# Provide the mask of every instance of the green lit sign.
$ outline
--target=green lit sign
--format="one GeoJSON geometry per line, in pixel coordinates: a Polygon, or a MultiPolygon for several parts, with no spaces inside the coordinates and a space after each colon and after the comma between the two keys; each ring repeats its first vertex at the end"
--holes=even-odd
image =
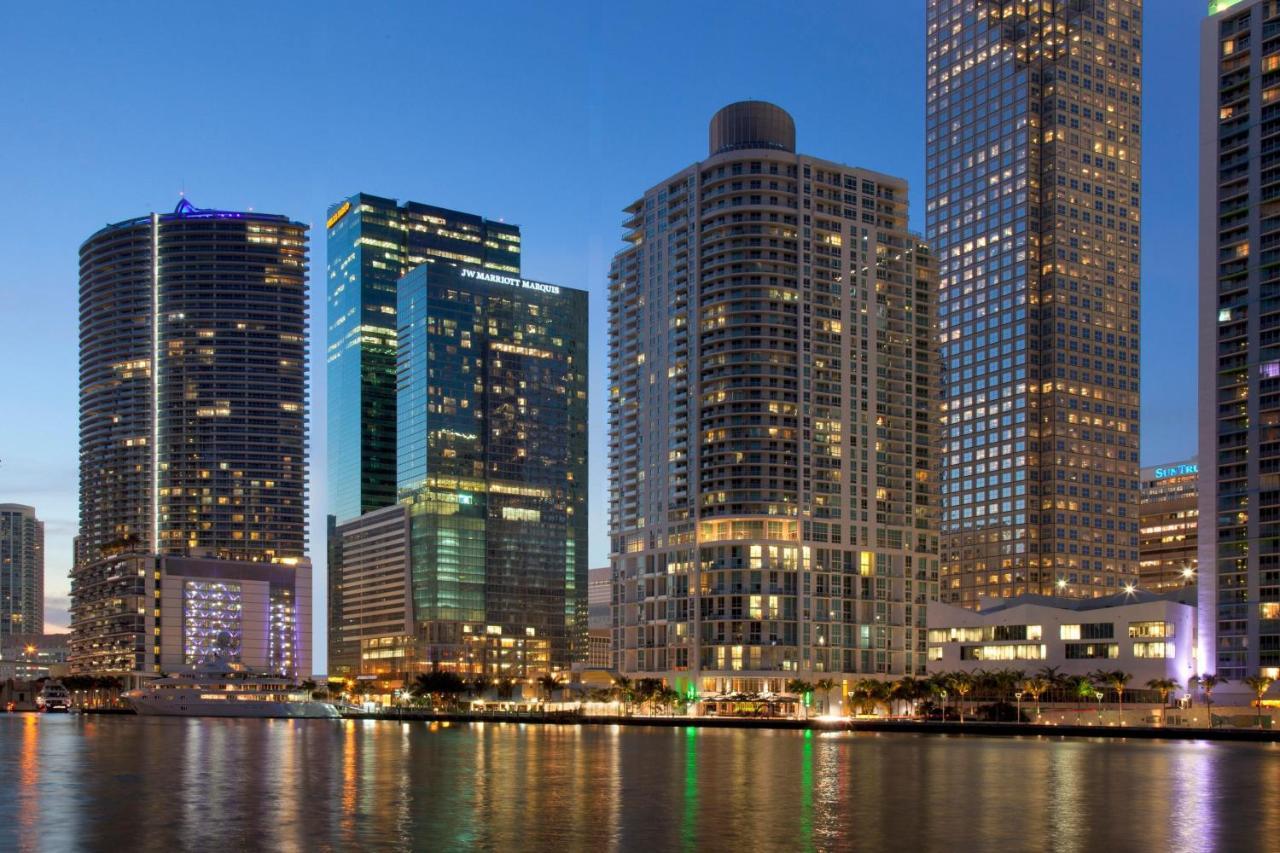
{"type": "Polygon", "coordinates": [[[1244,1],[1242,0],[1210,0],[1208,7],[1208,14],[1212,16],[1244,1]]]}

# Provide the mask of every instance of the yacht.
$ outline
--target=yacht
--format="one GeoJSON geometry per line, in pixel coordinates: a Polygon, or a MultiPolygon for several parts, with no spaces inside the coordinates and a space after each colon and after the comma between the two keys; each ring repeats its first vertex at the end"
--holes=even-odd
{"type": "Polygon", "coordinates": [[[70,712],[70,693],[59,681],[50,680],[45,682],[36,699],[37,709],[42,712],[70,712]]]}
{"type": "Polygon", "coordinates": [[[155,679],[143,686],[123,693],[123,697],[139,715],[242,717],[254,718],[340,718],[339,711],[331,704],[315,700],[309,692],[285,678],[253,673],[242,665],[216,659],[194,666],[190,671],[155,679]]]}

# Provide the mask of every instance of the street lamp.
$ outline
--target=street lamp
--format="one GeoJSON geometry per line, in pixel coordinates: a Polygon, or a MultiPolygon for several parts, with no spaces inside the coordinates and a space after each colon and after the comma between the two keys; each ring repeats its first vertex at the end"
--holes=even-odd
{"type": "Polygon", "coordinates": [[[1020,710],[1021,702],[1024,692],[1020,690],[1015,692],[1015,696],[1017,705],[1017,709],[1015,721],[1019,723],[1021,722],[1021,712],[1020,710]]]}

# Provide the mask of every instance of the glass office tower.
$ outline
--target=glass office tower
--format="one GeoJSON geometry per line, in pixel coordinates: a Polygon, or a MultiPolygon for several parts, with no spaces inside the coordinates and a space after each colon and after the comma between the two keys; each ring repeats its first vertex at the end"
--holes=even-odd
{"type": "Polygon", "coordinates": [[[943,601],[974,607],[981,596],[1009,596],[1027,592],[1092,597],[1115,592],[1137,582],[1139,555],[1139,261],[1142,2],[1133,0],[927,0],[926,134],[927,236],[938,257],[942,375],[941,517],[943,601]]]}
{"type": "Polygon", "coordinates": [[[329,510],[339,523],[396,502],[396,291],[399,278],[420,264],[441,262],[463,264],[518,275],[520,271],[520,234],[518,226],[487,220],[479,216],[413,202],[404,202],[358,193],[330,207],[327,221],[328,293],[328,430],[329,510]]]}
{"type": "Polygon", "coordinates": [[[783,694],[796,677],[885,677],[925,671],[925,606],[937,593],[936,485],[931,466],[936,439],[933,257],[907,229],[908,185],[900,178],[797,153],[793,118],[772,103],[742,102],[722,108],[710,122],[708,156],[657,182],[625,209],[624,246],[614,257],[610,274],[610,522],[615,666],[623,673],[663,678],[691,697],[743,692],[783,694]]]}
{"type": "Polygon", "coordinates": [[[1212,4],[1201,29],[1200,164],[1200,464],[1199,615],[1200,670],[1231,680],[1225,691],[1247,691],[1241,680],[1257,674],[1280,677],[1280,304],[1280,267],[1280,174],[1273,151],[1280,150],[1280,5],[1274,0],[1219,1],[1212,4]]]}
{"type": "Polygon", "coordinates": [[[551,666],[562,669],[587,657],[587,293],[473,267],[437,263],[418,266],[400,281],[398,293],[398,486],[400,499],[409,506],[412,606],[422,648],[419,659],[431,666],[458,667],[473,635],[492,634],[500,642],[531,637],[548,641],[551,666]]]}

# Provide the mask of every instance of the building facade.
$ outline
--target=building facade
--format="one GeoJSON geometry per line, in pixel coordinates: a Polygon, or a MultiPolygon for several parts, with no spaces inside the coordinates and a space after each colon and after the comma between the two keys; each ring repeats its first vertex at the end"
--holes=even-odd
{"type": "Polygon", "coordinates": [[[1272,290],[1279,277],[1273,265],[1278,254],[1271,248],[1280,230],[1280,204],[1272,200],[1280,174],[1266,154],[1280,139],[1280,43],[1280,6],[1264,0],[1213,3],[1201,29],[1200,176],[1200,459],[1206,475],[1200,485],[1199,608],[1202,667],[1237,684],[1260,671],[1280,677],[1280,501],[1280,306],[1273,305],[1272,290]]]}
{"type": "Polygon", "coordinates": [[[610,630],[612,626],[612,571],[608,566],[588,570],[588,616],[589,626],[591,630],[599,629],[610,630]]]}
{"type": "Polygon", "coordinates": [[[1159,595],[1142,590],[1091,599],[1056,598],[1029,594],[1008,599],[985,599],[977,610],[942,604],[930,608],[928,640],[930,673],[1008,669],[1032,672],[1051,667],[1064,676],[1085,676],[1099,670],[1129,672],[1133,688],[1142,687],[1152,679],[1170,679],[1185,686],[1195,670],[1196,609],[1193,592],[1159,595]]]}
{"type": "Polygon", "coordinates": [[[400,277],[421,264],[463,264],[518,276],[520,271],[520,232],[518,226],[488,220],[479,216],[410,201],[405,203],[361,193],[330,206],[327,219],[328,297],[327,377],[328,381],[328,467],[330,512],[339,523],[396,502],[396,391],[397,285],[400,277]]]}
{"type": "Polygon", "coordinates": [[[1197,579],[1199,510],[1199,480],[1198,465],[1195,460],[1141,468],[1142,490],[1140,508],[1141,527],[1140,540],[1140,587],[1160,592],[1196,584],[1197,579]]]}
{"type": "Polygon", "coordinates": [[[328,579],[330,609],[328,675],[347,677],[371,675],[407,683],[418,659],[414,639],[415,633],[411,592],[408,513],[405,505],[397,504],[363,515],[338,525],[331,539],[328,579]]]}
{"type": "Polygon", "coordinates": [[[421,664],[448,669],[491,644],[529,651],[524,663],[536,665],[544,641],[550,667],[564,670],[587,656],[587,293],[473,267],[423,263],[398,283],[397,488],[409,515],[411,596],[421,664]]]}
{"type": "Polygon", "coordinates": [[[941,480],[942,600],[973,608],[981,597],[1055,592],[1084,597],[1107,595],[1139,579],[1139,258],[1142,7],[1140,0],[1078,0],[1044,3],[1010,0],[927,0],[926,137],[927,233],[938,260],[943,416],[941,480]]]}
{"type": "Polygon", "coordinates": [[[143,677],[190,667],[214,656],[244,664],[251,669],[304,678],[311,674],[311,566],[306,560],[293,564],[126,553],[82,565],[74,579],[69,667],[72,674],[116,675],[133,684],[143,677]]]}
{"type": "Polygon", "coordinates": [[[68,645],[69,635],[65,634],[12,634],[0,639],[0,681],[11,679],[27,681],[50,677],[57,678],[64,674],[67,668],[68,645]]]}
{"type": "Polygon", "coordinates": [[[36,517],[35,508],[24,505],[7,503],[0,505],[0,644],[7,637],[14,635],[43,635],[44,579],[44,524],[36,517]]]}
{"type": "MultiPolygon", "coordinates": [[[[80,249],[80,527],[72,576],[72,669],[92,673],[109,662],[111,673],[154,674],[163,666],[162,634],[171,626],[142,624],[164,609],[163,567],[146,569],[162,575],[138,580],[125,575],[163,556],[279,566],[279,577],[309,578],[306,555],[307,419],[307,226],[279,215],[199,209],[184,199],[172,213],[157,213],[110,225],[93,234],[80,249]]],[[[289,654],[291,673],[308,655],[309,623],[297,615],[300,593],[292,595],[297,636],[289,654]]],[[[278,596],[271,606],[286,606],[278,596]]]]}
{"type": "Polygon", "coordinates": [[[930,251],[907,230],[907,184],[901,179],[796,153],[794,121],[771,103],[742,102],[722,109],[711,121],[709,155],[653,186],[626,209],[624,248],[614,257],[610,274],[610,521],[615,668],[626,674],[663,677],[686,693],[747,690],[783,692],[786,680],[815,673],[888,675],[923,672],[925,604],[937,594],[937,552],[933,455],[935,428],[934,266],[930,251]]]}

